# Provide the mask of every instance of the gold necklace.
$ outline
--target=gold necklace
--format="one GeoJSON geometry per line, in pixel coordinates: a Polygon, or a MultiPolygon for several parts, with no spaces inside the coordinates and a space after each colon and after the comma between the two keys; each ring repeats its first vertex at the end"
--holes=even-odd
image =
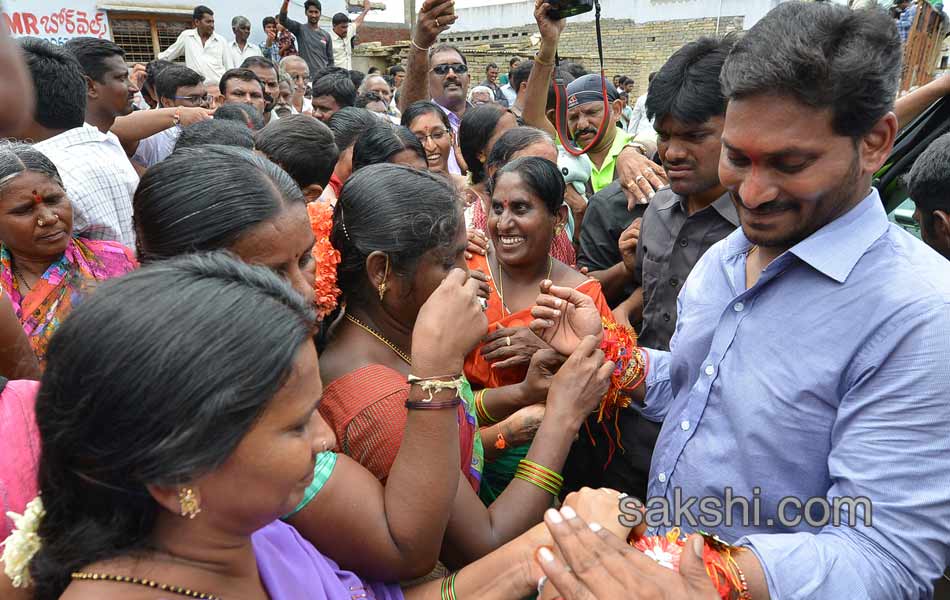
{"type": "MultiPolygon", "coordinates": [[[[513,312],[508,308],[503,296],[503,280],[504,272],[501,266],[500,261],[496,254],[496,264],[498,269],[499,275],[497,278],[497,291],[502,304],[503,312],[507,311],[509,315],[513,312]]],[[[550,280],[553,269],[553,258],[549,256],[549,267],[546,278],[550,280]]]]}
{"type": "Polygon", "coordinates": [[[380,333],[363,323],[355,317],[347,313],[345,317],[351,322],[371,335],[391,349],[396,355],[409,365],[412,365],[410,356],[400,349],[392,342],[387,339],[380,333]]]}
{"type": "Polygon", "coordinates": [[[198,599],[205,600],[220,600],[220,597],[207,593],[199,592],[178,586],[174,586],[158,583],[154,581],[127,576],[119,576],[107,574],[80,572],[75,572],[70,575],[73,580],[82,580],[105,581],[120,583],[128,583],[158,589],[166,592],[198,599]]]}
{"type": "Polygon", "coordinates": [[[27,291],[32,291],[32,287],[28,284],[26,279],[19,271],[16,266],[11,265],[12,271],[15,276],[27,289],[27,291]]]}

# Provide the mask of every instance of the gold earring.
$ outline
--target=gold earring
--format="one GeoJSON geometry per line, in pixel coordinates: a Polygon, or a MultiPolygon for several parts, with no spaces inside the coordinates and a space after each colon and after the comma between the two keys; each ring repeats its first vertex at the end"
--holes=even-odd
{"type": "Polygon", "coordinates": [[[378,289],[379,297],[380,301],[383,301],[385,294],[387,290],[387,283],[383,282],[379,284],[378,289]]]}
{"type": "Polygon", "coordinates": [[[557,236],[561,234],[564,230],[564,226],[563,224],[561,225],[557,225],[555,228],[555,236],[557,236]]]}
{"type": "Polygon", "coordinates": [[[200,504],[200,500],[194,489],[188,487],[184,488],[179,488],[178,495],[180,507],[180,513],[182,517],[187,517],[193,520],[201,511],[200,504]]]}

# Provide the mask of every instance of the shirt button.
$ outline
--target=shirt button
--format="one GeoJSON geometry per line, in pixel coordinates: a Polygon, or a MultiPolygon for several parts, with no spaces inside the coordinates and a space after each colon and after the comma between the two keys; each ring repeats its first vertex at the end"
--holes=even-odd
{"type": "Polygon", "coordinates": [[[669,283],[672,287],[676,287],[680,284],[679,283],[678,279],[674,277],[675,278],[671,278],[669,283]]]}
{"type": "Polygon", "coordinates": [[[666,482],[667,478],[665,472],[661,472],[660,474],[659,472],[658,478],[659,482],[664,483],[666,482]]]}
{"type": "Polygon", "coordinates": [[[681,429],[684,431],[688,431],[690,427],[690,424],[688,420],[683,420],[680,425],[681,429]]]}
{"type": "Polygon", "coordinates": [[[741,302],[736,302],[733,307],[735,312],[742,312],[744,309],[744,304],[741,302]]]}
{"type": "Polygon", "coordinates": [[[688,240],[685,238],[679,240],[679,243],[681,247],[687,247],[688,245],[688,240]]]}
{"type": "Polygon", "coordinates": [[[664,313],[661,317],[665,320],[664,321],[668,322],[671,320],[671,316],[669,313],[664,313]]]}
{"type": "Polygon", "coordinates": [[[706,375],[711,376],[713,375],[715,371],[714,366],[710,364],[706,366],[704,371],[706,375]]]}

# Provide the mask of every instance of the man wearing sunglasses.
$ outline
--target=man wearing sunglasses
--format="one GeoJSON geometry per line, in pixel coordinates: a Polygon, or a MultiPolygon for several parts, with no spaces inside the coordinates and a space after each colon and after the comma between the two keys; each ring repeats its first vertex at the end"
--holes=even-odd
{"type": "Polygon", "coordinates": [[[143,111],[147,113],[166,113],[161,122],[155,124],[163,128],[138,142],[132,160],[135,165],[146,169],[166,158],[173,151],[183,125],[211,118],[209,108],[213,98],[207,94],[203,74],[178,64],[167,67],[156,76],[156,92],[159,98],[158,108],[167,110],[143,111]],[[168,126],[169,116],[172,124],[168,126]]]}

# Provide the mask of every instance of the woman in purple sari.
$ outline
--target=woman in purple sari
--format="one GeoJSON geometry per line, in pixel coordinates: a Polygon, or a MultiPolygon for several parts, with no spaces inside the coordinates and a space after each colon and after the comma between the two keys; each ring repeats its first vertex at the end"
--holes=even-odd
{"type": "MultiPolygon", "coordinates": [[[[6,573],[19,588],[30,583],[35,600],[222,598],[293,600],[306,598],[334,600],[363,599],[520,598],[531,594],[541,574],[532,557],[539,545],[552,542],[542,525],[448,578],[403,590],[397,585],[370,582],[340,568],[278,518],[298,505],[314,477],[315,456],[336,443],[317,409],[323,392],[313,339],[314,319],[308,303],[273,273],[218,253],[169,259],[104,284],[73,312],[50,343],[47,367],[36,402],[36,418],[42,446],[39,473],[39,496],[27,509],[5,551],[6,573]]],[[[476,285],[461,269],[446,278],[420,312],[416,327],[435,327],[453,315],[467,315],[475,304],[476,285]]],[[[456,336],[444,336],[413,352],[414,366],[423,378],[444,373],[444,359],[481,332],[456,328],[456,336]]],[[[410,398],[418,405],[434,390],[432,405],[414,410],[436,438],[455,424],[455,391],[439,389],[423,392],[415,388],[410,398]]],[[[439,493],[439,485],[454,491],[457,481],[440,482],[438,475],[422,493],[439,493]]]]}

